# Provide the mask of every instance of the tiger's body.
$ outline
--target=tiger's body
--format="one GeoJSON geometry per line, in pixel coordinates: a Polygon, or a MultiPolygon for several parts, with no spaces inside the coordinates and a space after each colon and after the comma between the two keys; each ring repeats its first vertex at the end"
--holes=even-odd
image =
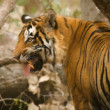
{"type": "Polygon", "coordinates": [[[102,22],[94,22],[81,20],[68,17],[64,17],[54,14],[56,13],[52,10],[51,10],[47,12],[47,13],[40,17],[29,20],[25,25],[19,35],[19,39],[16,47],[14,53],[14,55],[17,59],[19,55],[19,57],[22,62],[29,66],[29,65],[25,63],[29,60],[33,62],[33,58],[38,60],[42,62],[42,63],[33,63],[33,64],[36,68],[35,64],[38,66],[41,65],[37,70],[41,70],[43,63],[47,62],[52,63],[50,64],[55,65],[57,63],[62,63],[62,64],[64,68],[69,88],[72,95],[75,108],[75,110],[110,110],[110,53],[109,55],[110,49],[110,28],[106,23],[102,22]]]}

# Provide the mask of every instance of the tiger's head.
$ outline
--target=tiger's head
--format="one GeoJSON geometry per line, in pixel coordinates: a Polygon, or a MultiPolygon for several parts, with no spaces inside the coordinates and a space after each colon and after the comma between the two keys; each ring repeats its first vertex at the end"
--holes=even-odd
{"type": "Polygon", "coordinates": [[[54,65],[57,62],[61,62],[62,58],[62,54],[64,56],[62,48],[64,48],[63,47],[62,43],[61,43],[63,39],[63,35],[58,31],[58,25],[56,16],[57,16],[55,12],[51,9],[52,10],[49,10],[43,15],[39,17],[33,18],[33,19],[30,17],[26,15],[23,15],[21,19],[24,24],[24,25],[18,37],[18,41],[16,47],[14,51],[14,57],[22,62],[24,70],[25,75],[28,75],[30,71],[39,71],[41,70],[44,63],[47,62],[48,62],[54,65]]]}

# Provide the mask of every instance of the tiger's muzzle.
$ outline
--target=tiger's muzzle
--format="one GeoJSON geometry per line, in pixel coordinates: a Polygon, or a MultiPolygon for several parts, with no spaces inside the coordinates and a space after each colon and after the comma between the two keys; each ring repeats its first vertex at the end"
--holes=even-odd
{"type": "Polygon", "coordinates": [[[20,56],[20,61],[22,62],[23,66],[24,73],[26,76],[29,75],[30,71],[40,71],[42,69],[45,58],[44,60],[42,50],[41,48],[37,48],[37,49],[34,47],[29,47],[24,50],[23,51],[21,55],[20,56]]]}

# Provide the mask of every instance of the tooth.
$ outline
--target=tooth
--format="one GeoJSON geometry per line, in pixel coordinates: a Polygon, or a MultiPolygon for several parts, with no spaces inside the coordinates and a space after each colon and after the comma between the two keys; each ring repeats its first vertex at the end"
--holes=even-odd
{"type": "Polygon", "coordinates": [[[34,69],[34,67],[31,62],[32,61],[27,61],[32,69],[34,69]]]}

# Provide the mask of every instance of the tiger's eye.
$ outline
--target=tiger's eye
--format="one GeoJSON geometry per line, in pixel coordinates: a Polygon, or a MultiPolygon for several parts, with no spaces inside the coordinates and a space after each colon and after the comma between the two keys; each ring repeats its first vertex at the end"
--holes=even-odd
{"type": "Polygon", "coordinates": [[[28,38],[25,43],[34,42],[34,39],[32,38],[28,38]]]}

